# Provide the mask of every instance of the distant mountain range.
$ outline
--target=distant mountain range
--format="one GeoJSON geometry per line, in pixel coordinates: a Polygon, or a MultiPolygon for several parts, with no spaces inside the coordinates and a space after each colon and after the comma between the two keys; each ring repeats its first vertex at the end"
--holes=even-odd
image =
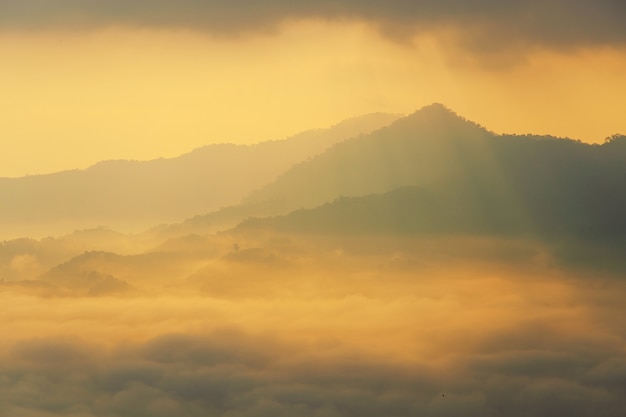
{"type": "Polygon", "coordinates": [[[530,234],[572,234],[589,237],[621,238],[626,225],[626,140],[624,136],[615,135],[600,146],[574,140],[534,135],[497,135],[438,104],[433,104],[400,119],[393,115],[375,114],[343,122],[329,129],[306,132],[286,140],[265,142],[251,146],[211,145],[176,158],[147,161],[104,161],[88,169],[14,179],[0,178],[0,226],[4,235],[19,230],[40,236],[55,228],[66,231],[103,225],[117,229],[135,231],[188,217],[187,221],[157,227],[150,233],[163,239],[192,233],[205,234],[233,227],[247,218],[281,216],[300,209],[312,209],[340,198],[385,194],[402,187],[418,187],[420,195],[428,192],[441,213],[453,206],[462,207],[466,213],[474,213],[474,221],[483,224],[483,231],[502,232],[517,227],[530,234]],[[489,212],[490,225],[476,218],[489,212]]]}
{"type": "Polygon", "coordinates": [[[457,159],[465,157],[466,149],[458,148],[459,143],[471,148],[480,147],[486,138],[492,136],[488,131],[459,117],[440,104],[431,105],[374,132],[336,144],[318,156],[296,164],[272,182],[248,195],[243,204],[229,207],[204,215],[200,215],[183,223],[166,228],[162,231],[168,234],[201,230],[214,231],[220,228],[231,227],[247,217],[281,215],[300,208],[311,208],[333,200],[340,196],[358,196],[389,191],[399,187],[427,184],[449,175],[451,170],[458,166],[457,159]]]}
{"type": "Polygon", "coordinates": [[[604,208],[596,209],[599,202],[584,204],[577,198],[564,199],[564,193],[556,192],[551,201],[539,202],[535,200],[516,199],[514,203],[509,200],[510,194],[487,194],[456,193],[446,189],[419,187],[414,186],[398,188],[386,193],[355,197],[341,197],[329,203],[310,209],[300,209],[283,216],[251,218],[245,220],[234,229],[234,233],[249,233],[261,230],[288,233],[323,235],[376,236],[445,235],[458,236],[511,237],[540,238],[551,241],[562,239],[595,243],[611,243],[626,244],[626,223],[616,210],[626,210],[626,204],[611,207],[612,215],[604,208]]]}
{"type": "Polygon", "coordinates": [[[161,223],[174,221],[200,213],[204,213],[237,203],[250,192],[267,184],[293,165],[321,153],[331,146],[346,139],[367,133],[389,124],[400,116],[378,113],[347,120],[328,129],[307,131],[288,139],[264,142],[255,145],[239,146],[228,144],[206,146],[176,158],[145,161],[114,160],[101,162],[87,169],[18,178],[0,178],[0,237],[11,235],[15,236],[56,234],[103,225],[124,230],[139,230],[161,223]]]}
{"type": "Polygon", "coordinates": [[[231,226],[246,218],[284,215],[295,210],[317,207],[341,197],[354,197],[385,193],[404,187],[410,187],[402,193],[407,198],[396,200],[397,194],[352,201],[342,199],[332,207],[323,207],[309,214],[298,213],[281,220],[269,220],[264,224],[296,230],[312,229],[315,223],[323,229],[321,218],[331,219],[333,210],[337,216],[350,211],[352,217],[337,221],[337,228],[348,227],[362,215],[368,219],[361,225],[365,231],[379,222],[372,210],[380,204],[391,210],[381,214],[398,216],[396,230],[412,230],[418,220],[407,218],[408,207],[412,207],[416,216],[425,216],[432,221],[422,227],[439,230],[501,233],[506,231],[539,235],[574,235],[598,238],[620,238],[626,234],[626,137],[616,135],[600,146],[567,139],[530,135],[497,135],[474,123],[460,117],[442,105],[434,104],[371,134],[338,143],[319,156],[297,164],[266,186],[250,194],[243,204],[194,218],[169,230],[183,232],[208,230],[211,224],[223,226],[230,221],[231,226]],[[407,206],[392,208],[401,202],[407,206]]]}
{"type": "Polygon", "coordinates": [[[357,196],[385,192],[401,186],[432,184],[458,171],[466,162],[478,158],[487,158],[481,152],[487,140],[494,135],[478,125],[460,118],[442,105],[435,104],[424,108],[396,122],[369,135],[334,146],[319,157],[296,165],[283,174],[275,181],[249,196],[244,202],[281,201],[288,202],[291,207],[313,207],[331,200],[339,196],[357,196]]]}
{"type": "Polygon", "coordinates": [[[383,114],[355,120],[326,131],[307,133],[289,140],[244,147],[221,145],[199,150],[175,159],[144,162],[115,161],[99,164],[87,170],[3,181],[3,221],[8,224],[11,217],[25,222],[39,212],[43,220],[76,214],[78,220],[113,218],[158,214],[164,217],[192,209],[201,214],[204,207],[248,195],[243,202],[132,236],[100,228],[48,240],[18,239],[0,243],[0,278],[11,285],[19,281],[45,292],[48,287],[92,295],[127,293],[171,283],[176,276],[181,286],[200,269],[202,280],[219,281],[222,263],[254,259],[272,266],[284,249],[279,243],[272,249],[254,246],[258,236],[281,234],[330,237],[380,237],[447,236],[536,239],[556,247],[562,262],[623,271],[626,267],[622,251],[626,250],[626,136],[615,135],[599,146],[568,139],[528,135],[497,135],[439,105],[431,105],[370,133],[345,139],[356,131],[370,130],[394,118],[383,114]],[[11,195],[22,204],[30,198],[35,205],[18,214],[16,201],[4,200],[11,195]],[[245,171],[245,180],[226,179],[245,171]],[[239,241],[251,246],[239,251],[239,241]],[[74,206],[84,200],[86,207],[74,206]],[[46,201],[53,206],[48,214],[46,201]],[[210,235],[219,229],[225,233],[210,235]]]}

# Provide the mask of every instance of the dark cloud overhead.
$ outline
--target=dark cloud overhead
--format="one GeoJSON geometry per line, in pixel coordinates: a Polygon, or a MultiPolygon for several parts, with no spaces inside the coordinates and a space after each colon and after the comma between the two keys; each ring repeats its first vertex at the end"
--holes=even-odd
{"type": "Polygon", "coordinates": [[[384,2],[368,0],[323,0],[319,1],[255,0],[210,1],[194,0],[130,0],[60,0],[52,2],[43,0],[0,0],[0,28],[7,30],[23,30],[57,28],[86,29],[111,26],[186,28],[211,32],[233,34],[267,29],[285,20],[309,18],[365,20],[379,25],[388,33],[414,33],[435,28],[457,28],[472,45],[480,47],[535,44],[557,47],[580,45],[626,45],[626,27],[623,23],[626,12],[626,4],[621,0],[586,0],[574,1],[560,0],[542,1],[538,0],[510,1],[480,0],[470,2],[463,0],[392,0],[384,2]]]}

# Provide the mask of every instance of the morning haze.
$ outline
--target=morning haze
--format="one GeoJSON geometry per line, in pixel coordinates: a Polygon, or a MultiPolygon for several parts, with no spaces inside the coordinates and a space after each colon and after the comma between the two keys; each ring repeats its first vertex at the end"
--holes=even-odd
{"type": "MultiPolygon", "coordinates": [[[[621,218],[626,206],[621,191],[626,183],[624,136],[615,135],[602,146],[545,136],[497,135],[436,103],[397,120],[390,115],[373,115],[283,141],[256,145],[250,168],[281,160],[258,147],[292,147],[298,158],[288,162],[239,204],[139,234],[123,234],[104,227],[43,239],[11,239],[0,244],[0,285],[6,335],[0,347],[2,411],[14,415],[180,415],[390,415],[543,415],[547,412],[618,415],[625,410],[619,385],[626,335],[622,303],[626,225],[621,218]],[[387,126],[346,139],[345,135],[372,123],[387,126]]],[[[199,151],[215,154],[222,166],[244,167],[236,147],[213,146],[199,151]]],[[[115,175],[105,175],[95,190],[118,187],[115,175]]],[[[145,174],[146,179],[165,178],[162,164],[145,174]]],[[[211,176],[185,159],[188,168],[209,180],[211,176]]],[[[135,205],[137,212],[147,215],[151,208],[135,205]]]]}
{"type": "Polygon", "coordinates": [[[105,1],[0,2],[0,88],[2,92],[0,133],[0,416],[30,417],[215,416],[247,417],[582,416],[624,417],[626,371],[626,258],[626,127],[623,115],[625,46],[624,7],[616,1],[488,1],[292,2],[105,1]]]}
{"type": "Polygon", "coordinates": [[[102,161],[84,170],[75,170],[16,178],[0,178],[0,223],[2,230],[0,237],[19,236],[24,233],[38,237],[105,225],[123,231],[140,231],[156,225],[175,221],[238,203],[250,192],[265,185],[294,164],[320,153],[337,142],[375,130],[394,120],[399,116],[379,113],[348,120],[327,129],[311,130],[283,140],[268,141],[253,145],[216,144],[199,148],[175,158],[163,158],[147,161],[116,160],[102,161]]]}
{"type": "Polygon", "coordinates": [[[406,114],[433,102],[442,102],[469,119],[479,121],[497,132],[551,134],[600,144],[606,136],[626,130],[622,99],[626,92],[623,24],[624,7],[616,1],[539,2],[535,1],[482,2],[468,6],[463,2],[386,2],[384,7],[370,2],[344,2],[336,5],[298,2],[279,3],[179,2],[145,2],[63,1],[45,6],[39,2],[0,2],[0,54],[4,57],[0,72],[0,89],[6,99],[0,102],[0,176],[15,177],[88,167],[102,160],[171,158],[210,143],[246,144],[287,137],[306,129],[329,126],[348,118],[374,112],[406,114]]]}

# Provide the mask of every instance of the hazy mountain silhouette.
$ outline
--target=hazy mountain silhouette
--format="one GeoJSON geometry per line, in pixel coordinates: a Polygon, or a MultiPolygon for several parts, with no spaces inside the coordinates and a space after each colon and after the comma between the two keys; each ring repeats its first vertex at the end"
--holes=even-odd
{"type": "MultiPolygon", "coordinates": [[[[619,218],[614,218],[609,227],[610,217],[604,212],[595,212],[585,205],[572,206],[564,215],[564,208],[553,200],[551,208],[548,202],[539,206],[533,201],[520,201],[524,204],[522,211],[532,212],[532,216],[519,216],[520,210],[512,212],[507,196],[495,195],[485,198],[467,193],[452,193],[445,189],[418,187],[402,187],[386,193],[357,197],[342,197],[318,207],[310,209],[300,209],[283,216],[246,219],[233,230],[238,232],[262,229],[291,233],[370,235],[374,234],[397,235],[430,234],[503,236],[550,238],[556,237],[595,241],[626,236],[626,229],[619,218]]],[[[562,204],[574,204],[575,200],[567,200],[562,204]]],[[[620,207],[626,211],[626,203],[620,207]]]]}
{"type": "MultiPolygon", "coordinates": [[[[375,133],[340,143],[290,170],[274,183],[252,195],[249,204],[229,207],[153,233],[127,235],[101,227],[56,238],[0,240],[0,416],[100,415],[161,416],[338,416],[623,416],[626,367],[625,299],[626,295],[626,136],[614,136],[602,145],[587,145],[570,140],[531,136],[499,136],[464,120],[441,106],[430,106],[375,133]],[[235,228],[208,235],[208,229],[254,213],[267,215],[292,211],[277,217],[248,219],[235,228]]],[[[157,175],[175,205],[173,186],[151,162],[148,178],[157,175]]],[[[92,169],[101,171],[131,163],[108,163],[92,169]]],[[[218,148],[223,156],[239,152],[227,147],[218,148]]],[[[187,184],[196,191],[206,184],[187,184]]],[[[56,199],[54,187],[47,198],[56,199]]]]}
{"type": "Polygon", "coordinates": [[[40,280],[63,290],[90,296],[117,294],[134,291],[134,288],[127,282],[103,271],[108,264],[112,264],[119,263],[124,257],[115,254],[104,252],[87,252],[55,267],[43,275],[40,280]]]}
{"type": "Polygon", "coordinates": [[[591,202],[586,199],[594,191],[583,187],[554,191],[550,197],[551,180],[530,189],[521,189],[517,210],[511,210],[510,194],[460,193],[452,192],[444,187],[402,187],[386,193],[357,197],[340,197],[334,201],[312,209],[301,209],[282,216],[246,219],[231,231],[236,236],[278,233],[291,235],[322,236],[343,238],[356,237],[367,239],[378,237],[393,238],[419,238],[456,237],[516,240],[527,242],[534,242],[534,246],[549,245],[550,263],[574,270],[608,271],[622,275],[626,267],[626,224],[624,217],[626,202],[619,191],[624,185],[624,180],[611,190],[608,186],[594,193],[598,199],[591,202]]]}
{"type": "Polygon", "coordinates": [[[626,137],[615,135],[602,145],[591,145],[572,140],[541,136],[496,135],[471,122],[462,119],[441,105],[432,105],[367,136],[339,143],[318,157],[295,166],[270,185],[251,195],[248,202],[268,201],[284,208],[311,208],[340,197],[359,196],[388,192],[400,187],[416,186],[421,188],[370,200],[341,200],[332,206],[321,208],[313,213],[300,212],[281,220],[267,221],[278,226],[313,229],[316,222],[324,230],[334,221],[337,230],[381,227],[385,220],[397,222],[395,230],[413,231],[418,223],[422,229],[455,232],[478,231],[484,233],[498,233],[511,232],[545,236],[565,235],[593,239],[623,239],[626,235],[626,148],[626,137]],[[382,204],[387,212],[377,214],[382,204]]]}
{"type": "Polygon", "coordinates": [[[170,222],[237,203],[251,191],[270,182],[294,164],[320,153],[330,146],[345,139],[375,130],[392,122],[399,116],[378,113],[347,120],[328,129],[311,130],[284,140],[269,141],[249,146],[226,144],[205,146],[176,158],[145,161],[114,160],[101,162],[87,169],[18,178],[0,178],[0,227],[4,236],[44,235],[104,225],[118,229],[140,230],[164,222],[170,222]]]}
{"type": "Polygon", "coordinates": [[[154,241],[145,239],[143,235],[127,235],[104,228],[89,229],[58,237],[49,237],[42,239],[22,238],[0,241],[0,279],[8,281],[19,281],[35,279],[41,274],[51,268],[86,252],[111,252],[123,255],[128,255],[145,252],[155,245],[154,241]]]}
{"type": "Polygon", "coordinates": [[[266,201],[289,201],[292,207],[311,207],[330,201],[339,196],[356,196],[389,191],[400,186],[432,184],[452,175],[466,164],[482,158],[477,169],[485,170],[484,164],[489,157],[484,150],[487,140],[494,136],[482,127],[459,117],[442,105],[436,104],[422,108],[415,113],[369,135],[337,144],[317,158],[298,164],[282,175],[273,183],[250,195],[245,201],[251,203],[266,201]]]}
{"type": "Polygon", "coordinates": [[[295,165],[272,183],[248,196],[244,203],[192,218],[183,223],[162,228],[159,232],[166,236],[196,232],[207,233],[232,226],[246,218],[282,215],[301,208],[313,208],[341,197],[360,196],[388,192],[401,187],[418,186],[439,197],[441,203],[462,205],[465,209],[477,213],[486,210],[493,218],[492,227],[501,222],[524,225],[524,230],[531,234],[575,234],[587,237],[607,237],[612,234],[618,237],[625,226],[626,219],[620,214],[625,206],[626,172],[626,141],[623,136],[615,135],[602,145],[592,145],[569,139],[531,135],[497,135],[472,122],[463,119],[442,105],[434,103],[375,132],[334,145],[321,155],[295,165]]]}
{"type": "Polygon", "coordinates": [[[207,253],[213,253],[210,248],[199,254],[200,244],[196,242],[196,250],[183,251],[169,250],[149,250],[141,254],[122,256],[115,253],[100,251],[87,251],[53,267],[38,277],[38,281],[66,291],[80,295],[102,295],[132,291],[138,288],[147,289],[174,285],[176,280],[193,272],[201,264],[197,263],[208,257],[207,253]]]}
{"type": "Polygon", "coordinates": [[[203,214],[197,215],[182,222],[173,224],[163,224],[151,229],[145,233],[147,238],[167,239],[167,238],[197,233],[201,234],[214,233],[221,230],[225,230],[234,227],[242,221],[251,217],[265,217],[286,214],[293,210],[293,206],[285,201],[264,201],[257,203],[251,203],[228,206],[207,214],[203,214]]]}
{"type": "Polygon", "coordinates": [[[446,176],[459,165],[466,152],[479,153],[483,142],[491,134],[480,126],[460,118],[439,103],[424,108],[377,131],[336,144],[320,155],[297,164],[280,176],[275,181],[252,193],[240,204],[231,206],[203,215],[198,215],[182,223],[161,228],[158,232],[166,236],[199,231],[204,232],[213,232],[221,228],[232,227],[247,217],[281,215],[302,207],[314,207],[342,196],[355,196],[388,191],[401,186],[430,183],[446,176]]]}
{"type": "Polygon", "coordinates": [[[287,215],[268,218],[250,218],[236,227],[239,231],[262,228],[285,232],[328,234],[399,234],[432,233],[467,234],[478,233],[511,233],[524,231],[524,225],[517,222],[515,216],[509,216],[491,202],[482,201],[478,204],[468,201],[464,201],[463,196],[449,193],[442,193],[418,187],[402,187],[387,193],[356,197],[341,197],[334,201],[312,209],[299,209],[287,215]]]}
{"type": "MultiPolygon", "coordinates": [[[[25,239],[6,242],[0,246],[0,258],[5,260],[0,272],[7,279],[33,278],[47,271],[44,281],[54,283],[53,276],[73,276],[80,281],[85,270],[96,273],[90,281],[102,283],[103,289],[120,287],[109,276],[135,285],[146,277],[165,282],[172,276],[183,276],[225,248],[215,249],[202,235],[232,226],[249,217],[284,216],[244,221],[235,232],[267,229],[284,232],[341,235],[407,235],[430,234],[523,237],[581,242],[601,248],[622,248],[626,234],[626,138],[616,134],[601,145],[591,145],[572,140],[541,136],[497,135],[456,115],[442,105],[432,105],[375,132],[338,143],[322,153],[294,166],[269,185],[251,194],[246,204],[232,206],[190,219],[183,223],[159,228],[146,235],[124,236],[105,229],[98,229],[58,239],[31,240],[25,239]],[[110,251],[131,256],[111,258],[79,255],[85,251],[110,251]],[[78,259],[55,273],[51,268],[78,255],[78,259]],[[100,271],[89,266],[96,257],[98,266],[109,265],[100,271]]],[[[287,146],[279,142],[263,146],[287,146]]],[[[171,204],[182,203],[182,199],[172,199],[171,204]]]]}

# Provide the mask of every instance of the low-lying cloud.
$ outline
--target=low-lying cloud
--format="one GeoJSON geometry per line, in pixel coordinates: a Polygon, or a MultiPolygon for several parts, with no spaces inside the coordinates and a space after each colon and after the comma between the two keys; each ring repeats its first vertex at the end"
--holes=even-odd
{"type": "Polygon", "coordinates": [[[559,415],[582,416],[621,416],[626,410],[623,400],[623,384],[626,377],[626,355],[621,350],[595,351],[573,343],[566,352],[547,342],[532,348],[484,353],[468,351],[454,358],[454,363],[443,368],[425,358],[419,362],[399,364],[389,357],[334,354],[333,348],[319,344],[313,348],[281,346],[262,337],[246,335],[227,341],[229,349],[224,349],[224,334],[211,333],[207,335],[166,334],[138,345],[90,358],[73,345],[47,340],[23,342],[1,360],[3,375],[0,381],[3,414],[17,416],[66,415],[97,416],[177,416],[373,416],[389,415],[484,416],[536,416],[559,415]]]}
{"type": "MultiPolygon", "coordinates": [[[[214,280],[237,280],[241,287],[266,280],[268,287],[257,284],[243,296],[227,292],[178,294],[170,289],[128,297],[42,297],[7,291],[0,293],[3,316],[3,337],[0,341],[0,415],[18,416],[286,416],[538,416],[622,416],[626,410],[623,399],[626,380],[626,328],[623,301],[626,289],[620,280],[598,274],[577,277],[543,264],[528,268],[492,261],[487,264],[440,261],[425,264],[407,259],[408,253],[356,254],[346,247],[329,252],[323,267],[299,273],[297,268],[286,269],[272,277],[265,268],[251,268],[250,261],[231,256],[222,266],[243,263],[242,275],[215,275],[214,280]]],[[[295,251],[289,256],[301,258],[306,251],[295,251]]],[[[203,271],[206,280],[211,279],[210,269],[203,271]]]]}

